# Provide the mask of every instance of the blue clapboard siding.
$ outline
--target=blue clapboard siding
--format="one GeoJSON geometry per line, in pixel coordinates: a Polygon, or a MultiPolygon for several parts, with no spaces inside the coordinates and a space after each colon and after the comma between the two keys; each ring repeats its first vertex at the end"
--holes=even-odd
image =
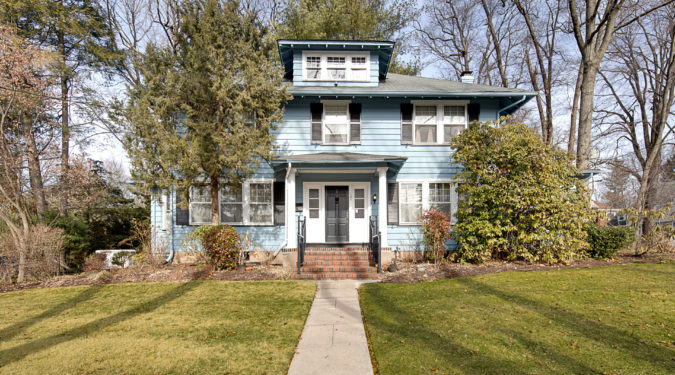
{"type": "MultiPolygon", "coordinates": [[[[400,141],[400,104],[417,98],[352,98],[353,103],[362,103],[361,145],[334,146],[314,145],[310,143],[310,103],[325,100],[336,99],[335,97],[309,98],[298,97],[292,100],[285,109],[284,119],[273,132],[278,155],[302,154],[322,152],[351,152],[401,156],[409,158],[397,175],[389,174],[389,182],[405,179],[428,179],[451,178],[458,173],[459,167],[451,162],[452,149],[448,146],[424,146],[402,145],[400,141]]],[[[282,245],[285,235],[284,226],[240,226],[236,228],[243,237],[247,231],[258,249],[271,251],[282,245]]],[[[378,180],[375,174],[356,174],[350,175],[328,174],[300,174],[296,177],[296,201],[301,204],[303,181],[370,181],[371,194],[378,192],[378,180]]],[[[419,226],[399,226],[389,225],[388,230],[388,246],[404,251],[421,249],[421,236],[419,226]]],[[[157,231],[157,237],[168,247],[172,247],[177,251],[181,251],[181,241],[186,234],[194,230],[195,226],[179,226],[175,224],[175,214],[172,214],[171,231],[157,231]]],[[[480,121],[496,120],[500,105],[499,100],[481,99],[470,99],[474,103],[480,103],[480,121]]],[[[151,205],[151,216],[153,225],[158,229],[162,222],[161,204],[154,198],[151,205]]],[[[263,163],[252,178],[274,178],[275,174],[267,163],[263,163]]],[[[377,82],[377,58],[374,51],[371,55],[371,73],[373,82],[377,82]]],[[[370,198],[372,215],[378,215],[378,207],[370,198]]],[[[171,196],[172,213],[175,213],[175,197],[171,196]]],[[[302,64],[299,59],[294,64],[302,64]]]]}

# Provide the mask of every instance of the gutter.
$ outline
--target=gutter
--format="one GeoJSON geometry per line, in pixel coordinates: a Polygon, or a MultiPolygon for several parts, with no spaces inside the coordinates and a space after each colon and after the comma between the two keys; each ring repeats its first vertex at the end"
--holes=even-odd
{"type": "MultiPolygon", "coordinates": [[[[280,253],[283,248],[285,248],[288,243],[289,234],[288,231],[288,225],[285,225],[285,228],[286,234],[284,242],[277,248],[273,254],[273,257],[276,257],[280,253]]],[[[288,164],[287,171],[284,182],[288,180],[292,166],[292,162],[289,161],[288,164]]]]}
{"type": "Polygon", "coordinates": [[[482,97],[510,97],[522,95],[525,97],[533,97],[539,94],[536,92],[467,92],[429,91],[382,91],[378,90],[353,92],[344,91],[344,92],[319,91],[291,90],[289,92],[295,96],[311,96],[330,97],[334,96],[371,97],[422,97],[482,97]]]}
{"type": "Polygon", "coordinates": [[[528,100],[528,99],[527,95],[523,95],[522,99],[509,105],[506,107],[497,111],[497,119],[501,118],[501,117],[500,113],[504,112],[523,103],[528,100]]]}

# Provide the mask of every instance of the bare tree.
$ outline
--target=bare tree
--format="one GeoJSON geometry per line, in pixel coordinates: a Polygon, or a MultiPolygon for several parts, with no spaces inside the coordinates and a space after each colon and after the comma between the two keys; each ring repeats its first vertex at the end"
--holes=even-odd
{"type": "Polygon", "coordinates": [[[643,210],[655,208],[664,141],[673,135],[673,115],[675,100],[675,7],[665,7],[637,19],[630,25],[620,30],[608,50],[607,61],[599,73],[602,79],[604,97],[608,99],[599,111],[601,119],[606,126],[605,134],[616,134],[630,149],[639,166],[633,173],[640,185],[635,204],[640,213],[638,223],[643,234],[647,236],[652,232],[653,224],[649,217],[642,218],[643,210]]]}
{"type": "Polygon", "coordinates": [[[579,116],[576,157],[577,168],[584,169],[589,168],[591,147],[591,131],[593,116],[596,81],[602,60],[609,47],[615,32],[635,22],[654,11],[672,4],[675,0],[662,0],[655,4],[641,5],[639,1],[633,0],[583,0],[579,3],[575,0],[567,0],[571,30],[574,35],[581,57],[583,67],[579,95],[579,116]]]}

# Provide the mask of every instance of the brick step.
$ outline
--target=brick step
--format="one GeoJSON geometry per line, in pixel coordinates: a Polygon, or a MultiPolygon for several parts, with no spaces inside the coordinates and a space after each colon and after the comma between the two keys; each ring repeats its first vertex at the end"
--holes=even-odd
{"type": "Polygon", "coordinates": [[[317,273],[311,273],[301,272],[300,275],[295,274],[295,278],[300,279],[327,280],[342,280],[346,279],[367,280],[377,279],[377,272],[354,273],[356,272],[339,272],[317,273]]]}
{"type": "Polygon", "coordinates": [[[328,262],[370,262],[372,258],[364,257],[307,257],[303,257],[305,262],[315,261],[328,262]]]}
{"type": "Polygon", "coordinates": [[[305,255],[311,254],[328,255],[367,255],[372,254],[372,251],[368,250],[369,251],[346,251],[348,250],[342,251],[326,251],[318,250],[320,251],[312,250],[305,250],[305,255]]]}
{"type": "Polygon", "coordinates": [[[338,272],[368,272],[373,270],[370,266],[361,267],[355,266],[309,266],[305,266],[301,267],[301,272],[319,273],[338,272]]]}
{"type": "Polygon", "coordinates": [[[316,260],[310,261],[306,260],[302,266],[336,266],[334,267],[343,266],[358,266],[365,267],[374,266],[371,262],[366,260],[358,261],[330,261],[316,260]]]}

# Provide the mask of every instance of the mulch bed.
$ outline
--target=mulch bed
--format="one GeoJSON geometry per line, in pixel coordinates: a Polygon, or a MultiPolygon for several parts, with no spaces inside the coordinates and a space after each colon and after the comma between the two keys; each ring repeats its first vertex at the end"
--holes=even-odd
{"type": "Polygon", "coordinates": [[[289,279],[293,270],[272,266],[268,267],[262,266],[247,267],[245,271],[228,270],[224,271],[215,271],[209,266],[189,264],[173,264],[154,268],[149,266],[97,271],[90,271],[77,274],[59,276],[40,281],[28,282],[20,284],[0,284],[0,292],[38,288],[47,288],[73,286],[105,284],[112,284],[132,282],[182,282],[196,280],[225,280],[242,281],[265,280],[276,280],[289,279]]]}
{"type": "MultiPolygon", "coordinates": [[[[241,281],[286,280],[292,278],[294,269],[275,266],[257,266],[249,267],[244,271],[229,270],[225,271],[214,271],[211,267],[188,264],[173,264],[154,268],[148,266],[102,271],[90,271],[77,274],[59,276],[44,280],[17,284],[0,284],[0,292],[39,288],[43,288],[135,282],[182,282],[196,280],[220,280],[241,281]]],[[[536,271],[594,267],[620,264],[675,262],[675,253],[662,253],[660,254],[648,254],[637,257],[629,254],[623,254],[610,260],[585,259],[572,262],[566,265],[562,264],[529,263],[521,261],[493,261],[478,265],[469,264],[445,263],[438,265],[426,263],[397,263],[398,271],[392,273],[384,270],[380,278],[381,282],[398,283],[413,283],[423,281],[438,280],[502,272],[536,271]]]]}
{"type": "Polygon", "coordinates": [[[397,283],[411,283],[434,280],[455,278],[502,272],[537,271],[595,267],[613,265],[641,263],[675,262],[675,253],[650,253],[640,256],[636,256],[629,254],[622,254],[612,259],[582,259],[566,264],[530,263],[522,261],[493,261],[478,265],[471,264],[445,263],[439,265],[431,264],[397,263],[398,271],[393,273],[383,271],[381,278],[382,282],[397,283]]]}

